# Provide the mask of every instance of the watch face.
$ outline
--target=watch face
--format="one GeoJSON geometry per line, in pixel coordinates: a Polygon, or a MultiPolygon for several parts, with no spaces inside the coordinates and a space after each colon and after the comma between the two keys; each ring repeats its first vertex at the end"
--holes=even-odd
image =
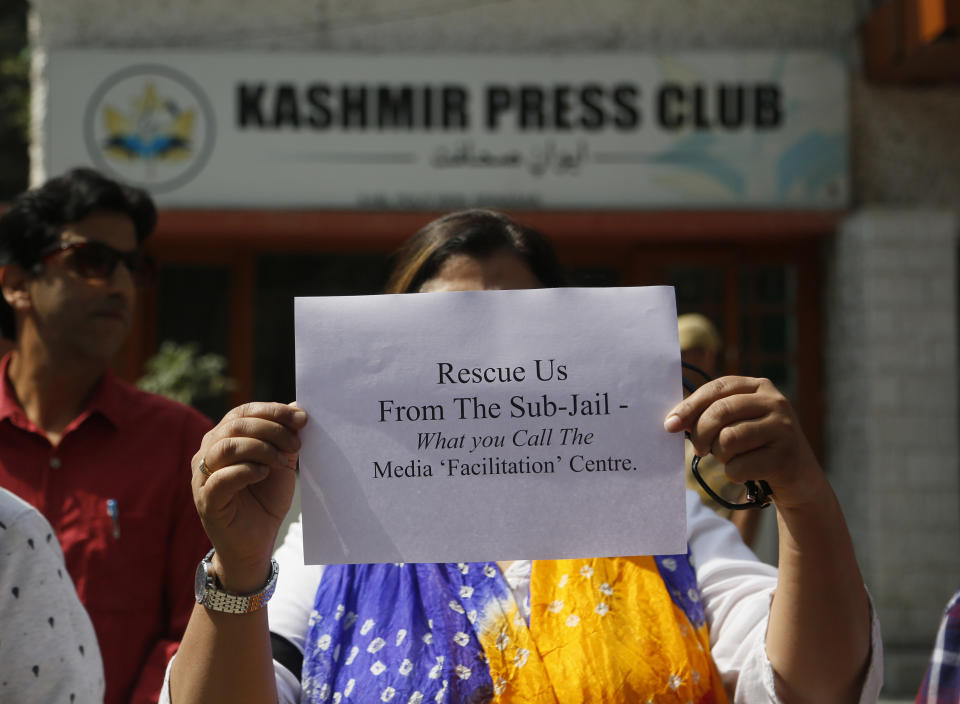
{"type": "Polygon", "coordinates": [[[203,604],[207,583],[206,561],[201,561],[197,569],[195,577],[195,596],[197,603],[203,604]]]}
{"type": "Polygon", "coordinates": [[[278,566],[275,559],[271,561],[271,573],[267,583],[261,591],[248,595],[234,595],[223,591],[215,577],[210,574],[211,566],[210,559],[213,554],[212,550],[198,566],[195,577],[195,597],[198,604],[202,604],[208,610],[226,613],[240,614],[249,613],[264,607],[273,594],[276,584],[278,573],[278,566]]]}

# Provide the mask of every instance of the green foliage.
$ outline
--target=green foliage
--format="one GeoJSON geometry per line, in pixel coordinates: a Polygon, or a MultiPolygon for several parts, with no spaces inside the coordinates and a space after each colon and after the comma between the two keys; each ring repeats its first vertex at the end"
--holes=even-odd
{"type": "Polygon", "coordinates": [[[215,354],[200,354],[198,343],[177,343],[169,340],[162,343],[157,353],[146,362],[147,373],[137,382],[137,386],[146,391],[163,395],[185,404],[194,404],[197,400],[216,396],[233,390],[235,382],[224,374],[226,367],[226,360],[223,356],[215,354]]]}

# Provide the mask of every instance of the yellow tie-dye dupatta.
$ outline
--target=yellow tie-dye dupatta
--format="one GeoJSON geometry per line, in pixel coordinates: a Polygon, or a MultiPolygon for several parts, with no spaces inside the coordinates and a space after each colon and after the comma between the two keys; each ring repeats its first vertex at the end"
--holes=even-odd
{"type": "MultiPolygon", "coordinates": [[[[694,624],[681,604],[675,603],[653,557],[645,557],[535,562],[531,576],[529,627],[513,601],[498,614],[489,609],[477,626],[479,638],[487,656],[497,702],[507,704],[588,702],[725,703],[726,698],[720,678],[709,652],[709,635],[700,609],[700,624],[694,624]]],[[[698,604],[699,596],[694,586],[675,585],[678,600],[698,604]]],[[[687,556],[666,557],[665,570],[680,569],[687,556]]]]}
{"type": "Polygon", "coordinates": [[[555,704],[622,702],[696,704],[727,704],[719,675],[710,655],[708,633],[692,567],[686,554],[667,556],[533,562],[529,604],[518,605],[499,570],[491,563],[364,565],[328,566],[318,589],[306,643],[302,681],[302,699],[306,702],[498,702],[504,704],[555,704]]]}

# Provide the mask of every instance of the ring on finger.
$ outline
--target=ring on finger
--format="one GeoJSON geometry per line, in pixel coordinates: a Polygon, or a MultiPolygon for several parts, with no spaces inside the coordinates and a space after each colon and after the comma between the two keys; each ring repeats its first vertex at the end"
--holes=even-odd
{"type": "Polygon", "coordinates": [[[199,471],[204,474],[208,478],[212,476],[213,472],[209,470],[206,466],[204,458],[201,458],[201,462],[199,466],[199,471]]]}

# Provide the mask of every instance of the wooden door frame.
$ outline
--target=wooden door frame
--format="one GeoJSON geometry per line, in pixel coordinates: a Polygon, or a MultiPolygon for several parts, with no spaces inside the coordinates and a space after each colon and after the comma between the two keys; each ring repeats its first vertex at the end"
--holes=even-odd
{"type": "MultiPolygon", "coordinates": [[[[519,221],[543,231],[554,242],[563,263],[602,264],[615,261],[623,284],[645,282],[643,254],[681,252],[687,257],[716,256],[737,244],[757,253],[774,246],[781,255],[787,251],[798,272],[798,335],[803,331],[802,349],[819,350],[798,373],[798,413],[817,453],[822,451],[822,325],[819,248],[820,239],[833,233],[843,213],[839,211],[535,211],[510,213],[519,221]]],[[[253,321],[256,257],[263,252],[332,252],[395,251],[409,235],[442,213],[434,212],[378,212],[295,210],[200,210],[162,209],[157,230],[146,247],[161,263],[208,263],[231,268],[229,373],[239,383],[231,398],[234,404],[249,400],[252,389],[253,359],[253,321]]],[[[115,368],[128,380],[139,376],[146,360],[156,348],[156,292],[146,291],[128,341],[115,368]]]]}
{"type": "MultiPolygon", "coordinates": [[[[756,243],[749,247],[739,247],[716,243],[668,245],[638,249],[634,261],[634,278],[624,282],[642,284],[663,283],[662,271],[665,264],[680,262],[693,265],[702,264],[722,268],[725,274],[724,325],[721,335],[724,340],[739,341],[741,337],[738,271],[742,264],[772,263],[793,265],[796,271],[796,316],[797,352],[796,359],[797,387],[794,402],[799,419],[817,455],[822,458],[823,444],[824,363],[823,359],[821,261],[819,239],[756,243]]],[[[741,372],[739,350],[734,346],[735,353],[724,358],[724,372],[736,374],[741,372]]]]}

